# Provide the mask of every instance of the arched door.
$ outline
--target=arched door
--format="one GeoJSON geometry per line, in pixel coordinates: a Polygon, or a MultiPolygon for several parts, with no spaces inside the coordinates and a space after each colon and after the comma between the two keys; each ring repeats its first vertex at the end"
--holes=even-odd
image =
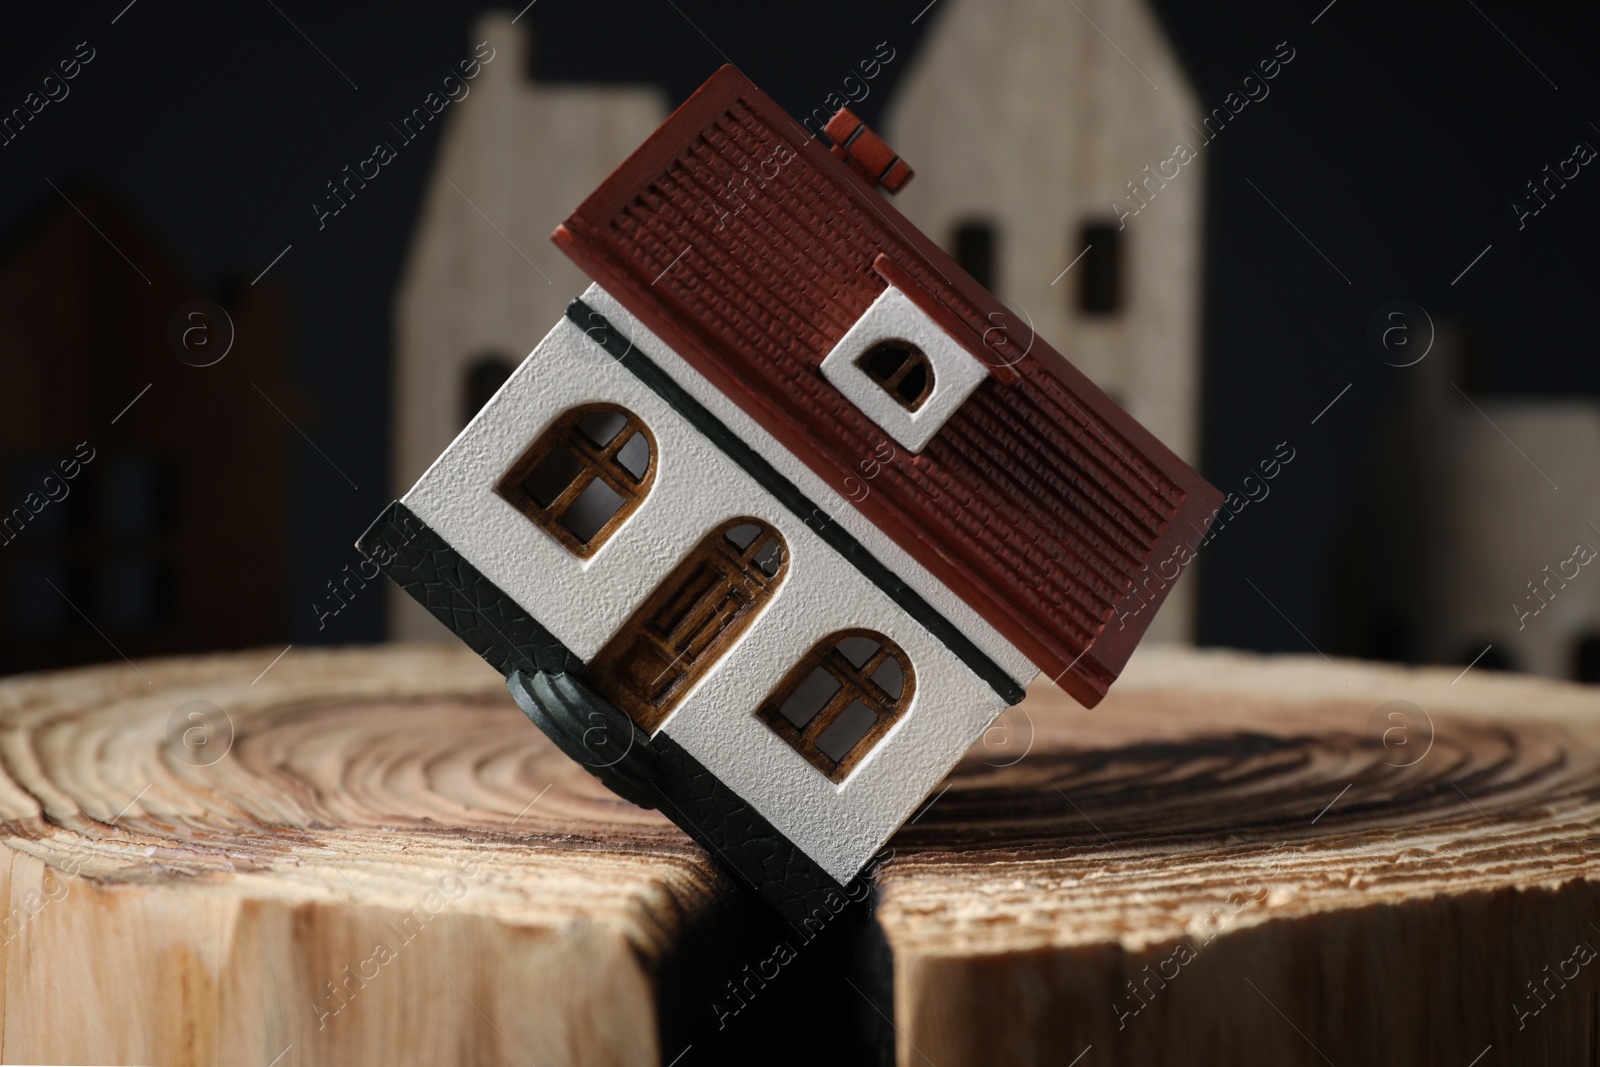
{"type": "Polygon", "coordinates": [[[768,524],[752,518],[739,518],[723,524],[706,536],[641,605],[586,668],[586,680],[648,731],[653,732],[694,685],[754,621],[780,586],[788,566],[788,549],[782,537],[768,524]]]}

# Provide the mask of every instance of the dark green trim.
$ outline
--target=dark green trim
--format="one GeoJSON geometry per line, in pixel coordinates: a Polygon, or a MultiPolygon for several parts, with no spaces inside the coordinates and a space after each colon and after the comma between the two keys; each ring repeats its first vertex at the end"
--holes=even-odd
{"type": "Polygon", "coordinates": [[[767,491],[940,641],[1010,706],[1022,702],[1025,688],[989,657],[926,600],[872,554],[765,459],[694,398],[600,313],[576,298],[567,307],[566,316],[592,340],[647,385],[767,491]]]}
{"type": "Polygon", "coordinates": [[[580,671],[584,665],[559,640],[455,551],[444,539],[399,501],[391,503],[358,541],[356,547],[402,588],[504,676],[518,670],[580,671]]]}

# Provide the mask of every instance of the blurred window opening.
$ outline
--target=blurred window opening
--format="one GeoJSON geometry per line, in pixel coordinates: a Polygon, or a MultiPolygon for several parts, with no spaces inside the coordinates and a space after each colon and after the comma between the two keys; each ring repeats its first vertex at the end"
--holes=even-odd
{"type": "Polygon", "coordinates": [[[1579,638],[1575,648],[1575,681],[1591,684],[1600,684],[1600,633],[1590,632],[1579,638]]]}
{"type": "Polygon", "coordinates": [[[107,459],[98,473],[98,523],[102,532],[111,538],[130,539],[156,536],[169,531],[172,519],[173,475],[170,463],[159,457],[140,454],[126,454],[107,459]]]}
{"type": "Polygon", "coordinates": [[[994,291],[995,287],[996,246],[997,240],[995,227],[990,221],[968,219],[961,222],[956,226],[954,237],[954,256],[959,266],[984,288],[994,291]]]}
{"type": "Polygon", "coordinates": [[[469,364],[466,371],[463,395],[463,426],[478,413],[509,378],[514,367],[510,360],[499,354],[481,356],[469,364]]]}
{"type": "Polygon", "coordinates": [[[1079,310],[1086,315],[1112,315],[1121,311],[1123,303],[1122,281],[1123,267],[1122,231],[1107,222],[1090,222],[1083,226],[1079,241],[1070,254],[1075,256],[1081,253],[1079,301],[1079,310]]]}
{"type": "Polygon", "coordinates": [[[1499,647],[1492,645],[1485,651],[1483,646],[1490,643],[1484,641],[1482,645],[1475,643],[1467,648],[1456,661],[1464,665],[1472,663],[1476,657],[1475,669],[1503,672],[1512,672],[1518,669],[1512,656],[1499,647]]]}

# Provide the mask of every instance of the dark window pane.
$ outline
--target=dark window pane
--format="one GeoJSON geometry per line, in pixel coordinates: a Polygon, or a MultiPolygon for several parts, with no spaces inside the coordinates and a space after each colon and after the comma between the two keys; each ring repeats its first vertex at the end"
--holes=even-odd
{"type": "Polygon", "coordinates": [[[598,410],[590,413],[579,420],[578,427],[595,445],[602,448],[614,439],[628,421],[621,412],[610,410],[598,410]]]}
{"type": "Polygon", "coordinates": [[[861,358],[860,363],[873,377],[881,381],[887,380],[907,362],[914,350],[912,346],[904,342],[889,341],[876,344],[861,358]]]}
{"type": "Polygon", "coordinates": [[[156,561],[143,559],[109,561],[101,567],[98,582],[97,610],[99,619],[109,632],[139,632],[154,628],[169,619],[172,599],[172,576],[169,568],[156,561]]]}
{"type": "Polygon", "coordinates": [[[1084,314],[1107,315],[1120,311],[1123,303],[1122,286],[1122,231],[1115,226],[1104,223],[1090,223],[1083,227],[1080,241],[1069,253],[1074,257],[1082,253],[1082,261],[1079,265],[1080,277],[1080,309],[1084,314]]]}
{"type": "Polygon", "coordinates": [[[827,704],[839,690],[841,684],[832,674],[821,667],[816,667],[782,704],[779,709],[780,713],[798,729],[803,729],[827,704]]]}
{"type": "Polygon", "coordinates": [[[59,466],[59,457],[42,455],[21,458],[13,462],[8,471],[6,500],[13,510],[4,515],[4,539],[13,539],[23,530],[31,530],[34,537],[55,538],[82,532],[85,526],[83,521],[84,481],[81,476],[77,481],[64,477],[59,466]]]}
{"type": "Polygon", "coordinates": [[[636,480],[641,480],[647,471],[651,456],[650,445],[643,433],[636,431],[632,436],[616,453],[617,462],[636,480]]]}
{"type": "Polygon", "coordinates": [[[725,534],[726,539],[741,551],[746,550],[761,532],[761,526],[751,523],[746,523],[731,528],[725,534]]]}
{"type": "Polygon", "coordinates": [[[562,513],[558,521],[580,542],[587,545],[622,507],[624,498],[599,478],[595,478],[578,496],[576,500],[562,513]]]}
{"type": "Polygon", "coordinates": [[[654,444],[649,431],[636,417],[610,405],[586,405],[568,410],[536,438],[496,483],[494,491],[577,555],[587,558],[598,548],[605,535],[621,526],[621,520],[643,501],[654,476],[654,444]]]}
{"type": "Polygon", "coordinates": [[[888,638],[865,631],[838,631],[815,646],[787,677],[793,689],[776,692],[756,713],[797,751],[797,753],[834,783],[843,782],[870,749],[868,738],[878,739],[904,710],[914,683],[914,674],[903,652],[888,638]]]}
{"type": "Polygon", "coordinates": [[[522,487],[540,507],[549,507],[571,484],[583,467],[580,461],[566,449],[558,447],[547,456],[522,483],[522,487]]]}
{"type": "Polygon", "coordinates": [[[871,676],[873,680],[891,700],[899,700],[904,691],[904,674],[899,662],[892,656],[888,656],[871,676]]]}
{"type": "Polygon", "coordinates": [[[500,356],[485,356],[472,363],[467,369],[464,396],[463,426],[481,410],[508,379],[514,369],[510,360],[500,356]]]}
{"type": "Polygon", "coordinates": [[[836,720],[817,738],[817,748],[830,759],[839,762],[859,743],[876,721],[876,714],[859,700],[855,700],[841,712],[836,720]]]}
{"type": "Polygon", "coordinates": [[[145,455],[122,455],[105,459],[99,473],[98,497],[100,526],[110,536],[122,538],[153,536],[164,532],[170,524],[172,485],[169,465],[162,459],[145,455]]]}
{"type": "Polygon", "coordinates": [[[990,290],[995,288],[996,238],[994,226],[988,222],[969,220],[958,225],[955,231],[954,246],[954,257],[959,265],[981,285],[990,290]]]}
{"type": "Polygon", "coordinates": [[[915,408],[923,398],[924,392],[928,390],[931,377],[930,368],[926,362],[918,362],[908,370],[895,387],[895,391],[906,405],[915,408]]]}
{"type": "Polygon", "coordinates": [[[84,601],[81,578],[77,569],[63,562],[21,560],[12,563],[5,576],[4,603],[6,628],[13,632],[36,637],[54,636],[69,633],[80,628],[81,618],[68,601],[81,605],[84,601]]]}
{"type": "Polygon", "coordinates": [[[783,557],[783,550],[781,545],[775,538],[764,543],[754,556],[753,561],[763,574],[770,578],[775,576],[782,565],[783,557]]]}
{"type": "Polygon", "coordinates": [[[877,652],[880,646],[878,642],[872,639],[864,637],[849,637],[838,642],[837,647],[841,654],[854,666],[861,667],[877,652]]]}
{"type": "Polygon", "coordinates": [[[870,377],[893,395],[900,405],[912,411],[917,410],[931,394],[934,386],[933,370],[926,355],[916,346],[901,339],[887,339],[874,344],[855,361],[870,377]]]}

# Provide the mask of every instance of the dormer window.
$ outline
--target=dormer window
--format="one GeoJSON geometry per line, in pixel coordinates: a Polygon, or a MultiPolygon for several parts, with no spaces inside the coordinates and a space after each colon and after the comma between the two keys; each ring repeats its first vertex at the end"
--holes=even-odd
{"type": "Polygon", "coordinates": [[[909,411],[916,412],[933,393],[935,383],[933,370],[925,353],[915,345],[905,341],[891,339],[878,342],[857,360],[857,364],[898,403],[909,411]]]}
{"type": "Polygon", "coordinates": [[[900,289],[889,284],[841,338],[819,366],[822,375],[905,450],[919,453],[963,402],[989,375],[989,369],[900,289]]]}

